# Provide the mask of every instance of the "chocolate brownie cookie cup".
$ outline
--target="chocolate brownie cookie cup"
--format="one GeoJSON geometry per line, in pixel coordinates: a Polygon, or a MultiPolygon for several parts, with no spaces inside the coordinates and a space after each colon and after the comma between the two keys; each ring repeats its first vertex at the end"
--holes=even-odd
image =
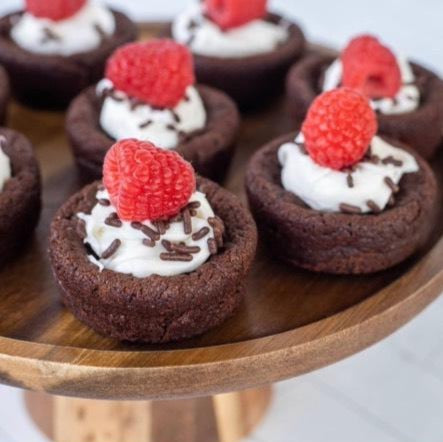
{"type": "Polygon", "coordinates": [[[235,104],[227,95],[209,87],[195,85],[192,57],[187,48],[169,40],[156,40],[146,43],[135,43],[119,49],[109,60],[105,78],[94,88],[88,89],[73,101],[67,114],[66,129],[82,181],[89,182],[101,177],[103,160],[108,149],[118,140],[130,137],[150,141],[163,148],[175,150],[191,163],[200,175],[219,181],[224,177],[232,157],[240,122],[239,114],[235,104]],[[178,59],[180,70],[175,68],[178,59]]]}
{"type": "Polygon", "coordinates": [[[434,73],[417,64],[409,62],[406,58],[393,55],[388,48],[384,47],[373,37],[364,36],[354,39],[343,52],[339,58],[323,54],[310,54],[292,67],[287,78],[287,99],[289,111],[296,122],[303,121],[310,104],[318,94],[342,85],[347,85],[363,91],[371,98],[371,104],[377,113],[379,132],[395,139],[399,140],[415,149],[425,159],[432,157],[441,144],[443,123],[443,81],[434,73]]]}
{"type": "Polygon", "coordinates": [[[61,288],[64,302],[76,317],[102,335],[121,340],[158,343],[180,340],[201,334],[219,325],[232,315],[242,299],[245,288],[245,279],[254,257],[257,239],[256,227],[251,216],[236,197],[209,180],[195,177],[192,167],[175,152],[157,148],[149,143],[133,140],[124,140],[113,146],[105,158],[103,182],[92,183],[75,195],[58,211],[51,225],[50,244],[50,256],[55,276],[61,288]]]}
{"type": "Polygon", "coordinates": [[[268,13],[265,0],[251,0],[244,2],[233,0],[206,0],[201,2],[194,2],[184,11],[176,17],[168,31],[176,41],[189,47],[195,58],[196,73],[198,81],[222,90],[232,97],[243,108],[257,107],[280,92],[284,83],[284,78],[291,64],[301,56],[305,48],[305,38],[300,28],[277,14],[268,13]]]}
{"type": "Polygon", "coordinates": [[[93,0],[72,0],[68,2],[61,0],[28,0],[24,10],[7,15],[0,19],[0,63],[5,67],[9,74],[13,91],[17,98],[31,106],[49,108],[65,108],[73,98],[85,88],[99,80],[102,76],[107,58],[118,46],[134,40],[137,35],[136,25],[123,14],[109,9],[93,0]]]}
{"type": "Polygon", "coordinates": [[[11,260],[21,251],[36,227],[40,213],[41,202],[40,198],[41,190],[39,168],[30,143],[24,136],[10,129],[0,128],[0,268],[11,260]]]}
{"type": "Polygon", "coordinates": [[[286,135],[270,143],[257,152],[248,165],[246,183],[249,202],[261,234],[276,256],[289,263],[312,271],[339,274],[362,274],[380,271],[401,262],[420,249],[427,240],[435,221],[437,202],[436,182],[430,167],[417,153],[394,142],[376,136],[376,117],[365,98],[357,92],[347,89],[340,89],[325,93],[314,101],[300,133],[286,135]]]}

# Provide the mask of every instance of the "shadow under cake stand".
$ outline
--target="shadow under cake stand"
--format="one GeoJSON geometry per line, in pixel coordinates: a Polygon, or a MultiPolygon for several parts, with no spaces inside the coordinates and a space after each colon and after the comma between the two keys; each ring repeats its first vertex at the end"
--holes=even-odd
{"type": "MultiPolygon", "coordinates": [[[[49,222],[55,211],[79,186],[63,130],[64,115],[60,113],[36,112],[13,104],[9,121],[12,127],[27,134],[34,144],[42,167],[44,183],[44,209],[39,227],[32,243],[23,255],[0,273],[0,382],[33,391],[25,396],[28,409],[38,426],[56,442],[236,442],[251,431],[265,413],[270,399],[270,385],[274,382],[299,375],[345,358],[384,338],[410,320],[439,295],[443,287],[443,224],[437,227],[429,244],[421,254],[392,269],[369,276],[347,277],[322,275],[294,269],[273,259],[265,250],[260,249],[247,285],[246,297],[237,314],[220,327],[200,337],[177,344],[150,346],[125,344],[101,337],[79,322],[61,305],[46,253],[49,222]]],[[[245,162],[261,144],[293,128],[284,116],[282,102],[276,102],[263,111],[245,116],[237,153],[225,184],[244,200],[243,182],[245,162]]],[[[432,163],[442,184],[443,154],[432,163]]],[[[155,32],[159,27],[152,25],[144,28],[146,34],[155,32]]]]}

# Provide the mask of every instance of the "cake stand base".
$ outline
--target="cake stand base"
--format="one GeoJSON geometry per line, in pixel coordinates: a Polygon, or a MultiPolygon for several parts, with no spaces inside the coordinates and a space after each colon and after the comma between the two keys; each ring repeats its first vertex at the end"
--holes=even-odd
{"type": "Polygon", "coordinates": [[[271,400],[271,386],[266,388],[216,395],[211,397],[164,401],[102,401],[54,396],[44,393],[25,392],[25,403],[32,418],[39,428],[54,442],[239,442],[241,438],[251,433],[264,416],[271,400]]]}

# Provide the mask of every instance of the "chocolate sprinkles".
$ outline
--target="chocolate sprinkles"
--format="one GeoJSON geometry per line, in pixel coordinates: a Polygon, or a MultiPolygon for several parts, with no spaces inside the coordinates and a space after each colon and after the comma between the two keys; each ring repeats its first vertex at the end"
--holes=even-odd
{"type": "Polygon", "coordinates": [[[195,201],[191,202],[186,206],[190,209],[197,209],[201,207],[201,203],[198,201],[195,201]]]}
{"type": "Polygon", "coordinates": [[[346,179],[347,185],[349,188],[353,188],[354,186],[354,182],[353,177],[351,173],[348,173],[346,179]]]}
{"type": "Polygon", "coordinates": [[[143,239],[142,244],[148,247],[155,247],[156,243],[152,239],[148,238],[144,238],[146,239],[143,239]]]}
{"type": "Polygon", "coordinates": [[[105,224],[110,226],[113,227],[118,228],[122,226],[122,222],[118,217],[117,213],[116,212],[112,212],[105,220],[105,224]]]}
{"type": "Polygon", "coordinates": [[[386,165],[390,164],[396,167],[400,167],[404,164],[403,163],[402,161],[395,158],[391,155],[389,155],[389,156],[383,159],[382,158],[382,163],[386,165]]]}
{"type": "Polygon", "coordinates": [[[94,28],[97,33],[102,41],[107,37],[107,36],[102,26],[98,23],[94,23],[94,28]]]}
{"type": "Polygon", "coordinates": [[[112,99],[117,102],[123,102],[124,100],[124,98],[117,95],[114,89],[106,89],[105,92],[106,96],[111,98],[112,99]]]}
{"type": "Polygon", "coordinates": [[[46,43],[50,41],[61,41],[61,37],[49,28],[48,27],[44,27],[43,29],[43,33],[44,35],[41,41],[43,42],[41,43],[46,43]]]}
{"type": "Polygon", "coordinates": [[[164,239],[164,240],[161,241],[162,246],[169,252],[170,252],[174,251],[172,249],[172,245],[170,241],[164,239]]]}
{"type": "Polygon", "coordinates": [[[162,240],[161,245],[170,253],[174,253],[182,255],[193,254],[199,253],[201,251],[200,247],[196,246],[188,246],[183,243],[172,243],[171,241],[167,240],[162,240]]]}
{"type": "Polygon", "coordinates": [[[148,120],[144,122],[140,124],[139,123],[139,128],[142,129],[144,129],[150,126],[153,122],[152,120],[148,120]]]}
{"type": "Polygon", "coordinates": [[[144,225],[142,225],[140,229],[142,233],[152,240],[152,241],[156,241],[160,239],[160,235],[159,233],[148,226],[144,225]]]}
{"type": "Polygon", "coordinates": [[[374,154],[369,154],[366,159],[371,163],[376,165],[380,163],[380,157],[378,155],[374,154]]]}
{"type": "Polygon", "coordinates": [[[196,29],[199,25],[199,23],[193,19],[191,19],[188,24],[188,26],[187,26],[190,31],[192,31],[196,29]]]}
{"type": "Polygon", "coordinates": [[[304,155],[308,155],[308,153],[305,147],[305,145],[306,144],[302,143],[295,142],[296,146],[299,148],[300,152],[304,155]]]}
{"type": "Polygon", "coordinates": [[[399,191],[400,190],[398,185],[394,183],[392,179],[390,177],[386,176],[384,179],[384,181],[389,188],[390,188],[393,193],[398,193],[399,191]]]}
{"type": "Polygon", "coordinates": [[[192,232],[192,221],[190,213],[188,208],[185,208],[182,212],[183,223],[184,231],[185,234],[191,234],[192,232]]]}
{"type": "Polygon", "coordinates": [[[380,160],[380,157],[377,155],[372,153],[371,148],[369,148],[365,155],[364,154],[363,160],[369,162],[373,164],[379,164],[380,160]]]}
{"type": "Polygon", "coordinates": [[[174,120],[177,124],[181,122],[181,119],[179,115],[172,109],[170,109],[170,112],[174,120]]]}
{"type": "Polygon", "coordinates": [[[110,206],[110,200],[105,198],[100,198],[97,200],[98,204],[99,204],[106,207],[109,206],[110,206]]]}
{"type": "Polygon", "coordinates": [[[192,255],[188,254],[180,254],[172,253],[166,252],[168,253],[161,253],[160,255],[160,259],[164,261],[170,261],[189,262],[193,260],[193,259],[192,255]]]}
{"type": "MultiPolygon", "coordinates": [[[[190,201],[176,216],[170,219],[153,221],[152,225],[147,225],[141,222],[131,222],[130,225],[133,229],[138,230],[147,238],[142,238],[142,244],[147,247],[154,248],[160,240],[165,252],[160,253],[159,258],[163,261],[190,262],[196,254],[201,252],[201,247],[192,243],[188,245],[184,242],[173,242],[161,237],[166,234],[172,222],[181,222],[183,226],[183,230],[186,235],[191,235],[192,241],[198,241],[208,236],[207,244],[210,255],[215,255],[223,245],[223,237],[225,230],[224,222],[217,216],[210,217],[206,220],[212,228],[214,237],[208,237],[211,232],[211,228],[207,226],[203,226],[197,232],[192,233],[192,217],[197,215],[197,211],[201,206],[201,201],[190,201]]],[[[115,239],[103,253],[100,259],[107,259],[113,255],[123,243],[120,239],[115,239]]],[[[111,212],[103,222],[107,225],[114,227],[120,227],[124,224],[119,218],[117,212],[111,212]]],[[[86,238],[86,223],[80,219],[76,227],[81,238],[86,238]]],[[[97,198],[98,204],[106,207],[111,205],[109,198],[97,198]]]]}
{"type": "Polygon", "coordinates": [[[341,212],[348,214],[360,214],[362,211],[360,207],[345,203],[340,203],[339,208],[341,212]]]}
{"type": "Polygon", "coordinates": [[[370,210],[371,210],[375,213],[380,213],[382,211],[380,207],[372,200],[368,200],[366,203],[366,204],[370,210]]]}
{"type": "Polygon", "coordinates": [[[209,234],[210,230],[207,226],[203,227],[197,232],[192,235],[192,239],[195,241],[200,241],[198,240],[202,239],[209,234]]]}
{"type": "Polygon", "coordinates": [[[169,227],[169,223],[160,220],[158,221],[154,221],[153,224],[157,230],[160,235],[164,235],[169,227]]]}
{"type": "Polygon", "coordinates": [[[146,105],[146,103],[139,99],[132,97],[130,99],[130,107],[131,111],[134,111],[138,107],[146,105]]]}
{"type": "Polygon", "coordinates": [[[169,220],[171,223],[180,222],[182,221],[182,214],[180,213],[176,215],[169,220]]]}
{"type": "Polygon", "coordinates": [[[186,46],[190,46],[193,42],[195,39],[195,35],[193,34],[191,34],[186,42],[186,46]]]}
{"type": "Polygon", "coordinates": [[[181,244],[179,244],[171,243],[171,247],[172,251],[181,254],[196,254],[200,252],[201,251],[200,247],[196,246],[188,246],[181,244]]]}
{"type": "Polygon", "coordinates": [[[102,253],[101,258],[103,259],[107,259],[109,258],[117,251],[121,244],[121,240],[119,239],[114,239],[108,248],[102,253]]]}
{"type": "Polygon", "coordinates": [[[131,227],[135,229],[136,230],[141,230],[141,229],[143,225],[139,222],[131,222],[131,227]]]}

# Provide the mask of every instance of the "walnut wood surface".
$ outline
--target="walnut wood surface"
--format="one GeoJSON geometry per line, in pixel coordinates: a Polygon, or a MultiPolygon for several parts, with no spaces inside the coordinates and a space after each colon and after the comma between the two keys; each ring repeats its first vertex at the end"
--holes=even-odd
{"type": "MultiPolygon", "coordinates": [[[[23,256],[0,273],[0,381],[11,385],[65,395],[98,398],[132,399],[171,398],[213,394],[261,385],[301,374],[333,362],[357,352],[388,335],[413,317],[438,296],[443,287],[443,225],[438,226],[426,250],[420,255],[390,270],[370,276],[348,277],[321,275],[291,268],[270,257],[266,250],[260,249],[248,282],[247,295],[238,313],[222,326],[200,337],[178,344],[158,346],[129,345],[101,337],[77,321],[59,302],[58,291],[51,274],[46,253],[49,222],[55,210],[78,186],[75,173],[63,130],[63,114],[36,112],[14,104],[11,114],[10,125],[28,135],[35,145],[42,167],[44,179],[44,208],[41,221],[33,242],[23,256]]],[[[275,102],[263,111],[245,116],[237,152],[225,185],[244,199],[243,184],[244,166],[253,151],[272,138],[293,128],[284,115],[282,102],[275,102]]],[[[432,163],[442,183],[443,154],[432,163]]]]}

